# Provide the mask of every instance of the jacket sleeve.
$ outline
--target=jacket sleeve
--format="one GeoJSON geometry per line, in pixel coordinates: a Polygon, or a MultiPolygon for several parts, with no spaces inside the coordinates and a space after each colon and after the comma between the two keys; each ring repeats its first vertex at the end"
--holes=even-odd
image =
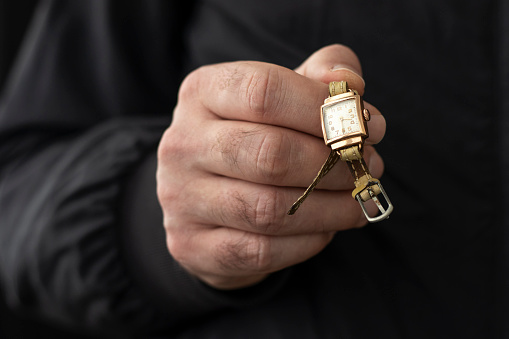
{"type": "Polygon", "coordinates": [[[155,194],[156,149],[163,131],[170,123],[178,85],[182,77],[182,30],[190,2],[162,1],[133,2],[95,0],[71,1],[56,0],[42,2],[36,12],[33,26],[0,102],[0,277],[10,306],[71,328],[92,330],[98,333],[143,331],[177,327],[189,320],[226,307],[242,307],[261,302],[274,295],[284,280],[279,276],[253,289],[231,293],[218,292],[205,286],[182,270],[166,251],[162,217],[155,194]]]}

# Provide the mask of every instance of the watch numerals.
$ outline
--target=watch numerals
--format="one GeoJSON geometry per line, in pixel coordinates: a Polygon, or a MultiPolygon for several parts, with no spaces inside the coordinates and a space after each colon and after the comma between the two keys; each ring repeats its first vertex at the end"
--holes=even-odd
{"type": "Polygon", "coordinates": [[[324,130],[327,139],[335,139],[342,136],[346,137],[361,130],[362,116],[359,117],[357,103],[355,99],[348,99],[346,100],[342,100],[338,102],[334,102],[327,106],[323,107],[322,117],[324,130]]]}

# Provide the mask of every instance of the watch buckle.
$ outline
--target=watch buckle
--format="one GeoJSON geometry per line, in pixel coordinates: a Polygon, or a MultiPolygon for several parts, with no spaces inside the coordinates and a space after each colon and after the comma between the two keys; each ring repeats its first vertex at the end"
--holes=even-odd
{"type": "Polygon", "coordinates": [[[369,198],[366,200],[372,200],[376,205],[381,213],[375,217],[370,217],[368,214],[364,204],[366,202],[361,198],[361,191],[355,195],[356,200],[358,201],[368,221],[372,223],[378,222],[387,219],[393,210],[393,206],[391,202],[381,184],[379,180],[374,180],[369,182],[365,189],[369,195],[369,198]],[[382,195],[388,207],[384,207],[378,198],[379,195],[382,195]],[[379,194],[376,193],[373,186],[377,186],[380,190],[379,194]]]}

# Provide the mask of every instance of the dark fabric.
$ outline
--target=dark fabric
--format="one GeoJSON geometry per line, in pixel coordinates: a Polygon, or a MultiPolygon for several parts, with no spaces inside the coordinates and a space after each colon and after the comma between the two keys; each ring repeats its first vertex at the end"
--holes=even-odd
{"type": "Polygon", "coordinates": [[[27,315],[23,312],[19,313],[13,311],[7,308],[3,299],[3,292],[0,298],[0,338],[5,339],[37,339],[41,338],[64,339],[86,339],[97,338],[94,336],[90,336],[84,333],[78,333],[73,329],[67,330],[60,327],[62,325],[50,323],[46,320],[41,320],[39,317],[35,318],[27,315]]]}
{"type": "Polygon", "coordinates": [[[29,314],[74,328],[109,335],[147,334],[179,338],[507,338],[507,221],[506,204],[508,144],[508,1],[374,1],[206,0],[191,2],[54,1],[43,2],[0,106],[0,274],[8,304],[29,314]],[[348,45],[360,56],[367,85],[365,99],[379,108],[387,120],[387,135],[377,148],[386,163],[383,184],[396,208],[388,222],[337,234],[333,242],[318,256],[272,277],[254,288],[229,293],[212,290],[185,273],[167,254],[154,182],[155,150],[162,131],[170,122],[178,85],[185,74],[200,65],[233,60],[260,60],[294,68],[317,49],[334,42],[348,45]]]}
{"type": "Polygon", "coordinates": [[[120,234],[123,255],[130,264],[128,268],[134,281],[141,286],[146,286],[145,292],[155,305],[166,312],[168,326],[174,331],[178,331],[194,325],[195,319],[209,317],[227,309],[243,307],[248,308],[262,304],[273,298],[286,281],[290,270],[286,270],[273,275],[262,283],[250,288],[232,292],[220,292],[208,287],[195,278],[186,273],[171,257],[166,247],[166,240],[164,230],[162,226],[162,214],[155,194],[156,186],[155,175],[157,158],[155,154],[150,154],[136,170],[132,172],[127,179],[126,190],[123,194],[120,222],[122,226],[120,234]]]}
{"type": "Polygon", "coordinates": [[[161,1],[152,3],[104,1],[43,1],[40,5],[12,77],[2,97],[0,112],[0,156],[1,160],[0,225],[0,274],[4,283],[8,305],[78,330],[104,333],[115,332],[129,334],[157,321],[158,317],[148,301],[139,296],[125,272],[125,265],[119,256],[118,215],[120,193],[126,176],[149,152],[153,152],[163,131],[171,120],[171,110],[175,103],[176,89],[181,78],[180,57],[174,50],[180,50],[179,22],[185,18],[183,5],[161,1]]]}
{"type": "Polygon", "coordinates": [[[31,19],[38,0],[32,0],[20,2],[16,2],[4,0],[0,0],[0,86],[0,94],[12,65],[18,52],[19,47],[22,41],[28,25],[31,19]]]}

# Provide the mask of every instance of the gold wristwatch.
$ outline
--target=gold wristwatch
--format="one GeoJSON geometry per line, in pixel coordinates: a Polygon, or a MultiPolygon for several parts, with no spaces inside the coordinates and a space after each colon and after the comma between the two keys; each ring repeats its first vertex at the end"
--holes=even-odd
{"type": "Polygon", "coordinates": [[[340,159],[347,164],[354,178],[355,188],[352,193],[352,197],[358,201],[366,217],[369,222],[377,222],[388,218],[393,210],[393,206],[378,179],[372,177],[363,158],[364,142],[368,135],[367,122],[370,118],[370,113],[364,107],[362,98],[357,91],[350,89],[345,81],[331,82],[329,86],[329,96],[321,107],[321,118],[323,135],[326,145],[331,147],[330,155],[311,184],[304,193],[292,206],[288,212],[289,216],[294,214],[306,198],[313,190],[318,183],[340,159]],[[376,217],[369,217],[364,203],[369,200],[373,200],[380,212],[376,217]],[[379,198],[380,194],[384,198],[386,206],[385,208],[379,198]]]}

